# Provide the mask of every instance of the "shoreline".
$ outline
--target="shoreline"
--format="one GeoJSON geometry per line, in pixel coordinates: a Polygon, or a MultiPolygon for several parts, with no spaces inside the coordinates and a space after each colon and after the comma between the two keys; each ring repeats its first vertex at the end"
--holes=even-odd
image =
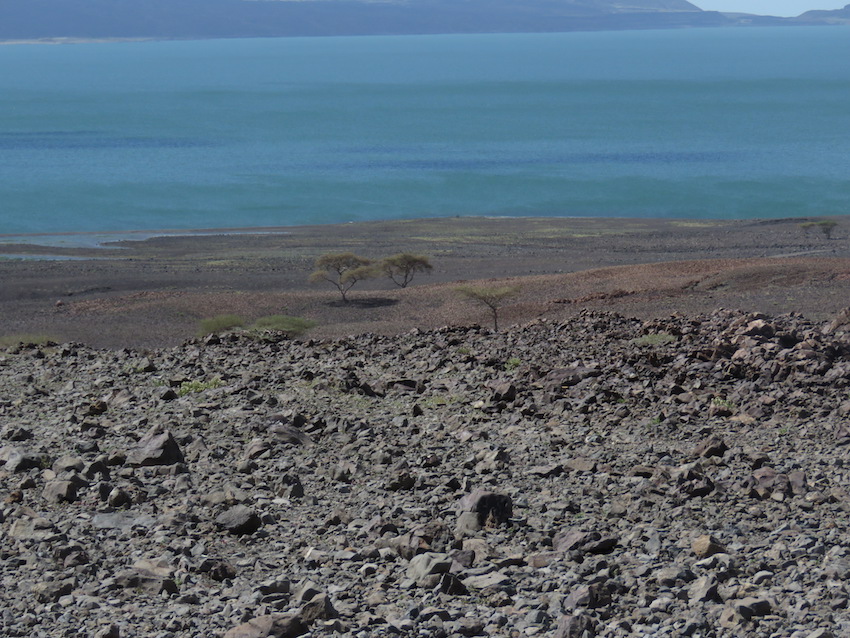
{"type": "Polygon", "coordinates": [[[53,233],[44,232],[36,233],[18,233],[0,234],[0,255],[2,255],[7,247],[23,246],[28,247],[52,247],[109,249],[116,247],[110,244],[144,241],[161,237],[197,237],[223,235],[287,234],[292,227],[235,227],[233,228],[203,229],[166,229],[115,231],[72,231],[53,233]],[[80,238],[79,244],[68,240],[80,238]]]}
{"type": "Polygon", "coordinates": [[[621,227],[633,229],[637,226],[681,228],[708,228],[726,225],[789,223],[805,223],[823,220],[850,218],[850,216],[823,216],[760,218],[702,218],[674,217],[520,216],[471,215],[467,216],[423,217],[339,222],[285,226],[276,226],[169,229],[147,229],[104,231],[89,230],[75,231],[20,233],[0,233],[0,258],[16,249],[25,249],[30,256],[42,248],[69,250],[112,250],[136,243],[165,238],[227,237],[295,234],[324,228],[332,232],[341,228],[382,227],[413,224],[451,224],[452,220],[467,223],[549,223],[556,225],[574,222],[592,226],[598,232],[612,232],[621,227]]]}

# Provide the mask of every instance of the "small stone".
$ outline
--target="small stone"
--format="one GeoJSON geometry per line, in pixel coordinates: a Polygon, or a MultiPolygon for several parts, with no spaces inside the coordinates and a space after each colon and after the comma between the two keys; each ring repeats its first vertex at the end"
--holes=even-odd
{"type": "Polygon", "coordinates": [[[452,596],[458,596],[467,595],[469,591],[460,579],[456,575],[449,573],[443,573],[440,577],[437,588],[441,593],[452,596]]]}
{"type": "Polygon", "coordinates": [[[512,499],[508,496],[481,489],[477,489],[460,500],[459,507],[461,511],[473,512],[477,514],[479,525],[489,527],[505,523],[509,520],[513,513],[512,508],[512,499]]]}
{"type": "Polygon", "coordinates": [[[296,638],[307,633],[308,627],[298,616],[288,615],[263,615],[239,625],[226,632],[223,638],[296,638]]]}
{"type": "Polygon", "coordinates": [[[694,554],[699,558],[705,558],[718,553],[725,553],[725,548],[721,545],[717,539],[709,535],[702,535],[693,541],[691,548],[694,554]]]}
{"type": "Polygon", "coordinates": [[[126,589],[132,589],[156,595],[163,593],[174,594],[178,593],[178,588],[174,580],[135,569],[122,570],[113,577],[115,584],[126,589]]]}
{"type": "Polygon", "coordinates": [[[57,480],[47,483],[43,491],[43,495],[45,499],[53,503],[68,502],[72,502],[76,500],[77,496],[77,490],[74,482],[63,480],[57,480]]]}
{"type": "Polygon", "coordinates": [[[259,516],[252,510],[246,506],[242,505],[236,505],[216,517],[215,522],[221,528],[234,535],[244,535],[253,534],[262,526],[262,522],[259,516]]]}
{"type": "Polygon", "coordinates": [[[293,589],[293,597],[296,602],[305,603],[320,595],[322,591],[318,585],[313,580],[305,579],[295,585],[293,589]]]}
{"type": "Polygon", "coordinates": [[[138,466],[170,465],[184,462],[184,457],[178,445],[171,432],[159,425],[152,426],[133,449],[128,452],[126,462],[131,465],[138,466]]]}
{"type": "Polygon", "coordinates": [[[726,629],[732,629],[736,628],[746,620],[735,608],[727,606],[722,611],[718,621],[720,626],[726,629]]]}
{"type": "Polygon", "coordinates": [[[116,487],[109,492],[106,499],[108,504],[113,507],[123,507],[132,503],[132,498],[130,494],[121,488],[116,487]]]}
{"type": "Polygon", "coordinates": [[[593,620],[586,616],[582,615],[564,615],[559,618],[555,632],[551,638],[592,638],[596,635],[595,626],[593,620]]]}
{"type": "Polygon", "coordinates": [[[565,610],[572,610],[580,607],[593,608],[603,607],[611,602],[611,596],[609,591],[596,583],[591,585],[581,585],[573,588],[570,593],[564,601],[563,606],[565,610]]]}
{"type": "Polygon", "coordinates": [[[747,597],[733,602],[733,605],[737,612],[746,619],[748,619],[753,616],[764,616],[770,614],[773,606],[772,602],[766,598],[752,597],[747,597]]]}
{"type": "Polygon", "coordinates": [[[459,539],[468,536],[472,536],[481,530],[481,525],[479,522],[479,515],[475,512],[461,512],[454,530],[455,538],[459,539]]]}
{"type": "Polygon", "coordinates": [[[199,566],[198,571],[208,574],[211,579],[220,582],[227,580],[231,580],[236,577],[237,573],[236,568],[232,564],[225,560],[219,559],[207,559],[199,566]]]}
{"type": "Polygon", "coordinates": [[[451,567],[452,562],[448,555],[443,553],[427,552],[415,556],[411,559],[406,572],[407,577],[413,580],[421,586],[428,586],[430,583],[429,577],[440,574],[447,573],[451,567]]]}
{"type": "Polygon", "coordinates": [[[75,586],[73,580],[64,580],[62,581],[55,581],[38,583],[32,587],[31,594],[40,602],[46,603],[51,602],[56,602],[62,597],[71,593],[75,586]]]}
{"type": "Polygon", "coordinates": [[[319,620],[329,620],[338,616],[338,612],[333,606],[329,597],[327,594],[322,593],[315,596],[303,605],[298,615],[304,623],[310,625],[319,620]]]}
{"type": "Polygon", "coordinates": [[[57,460],[53,464],[52,469],[57,475],[67,471],[81,472],[85,466],[85,464],[83,460],[77,457],[71,456],[64,456],[57,460]]]}
{"type": "Polygon", "coordinates": [[[693,455],[706,458],[714,456],[721,457],[728,449],[728,447],[723,440],[718,437],[710,437],[697,445],[693,451],[693,455]]]}
{"type": "Polygon", "coordinates": [[[491,572],[486,574],[477,576],[473,576],[463,579],[463,584],[468,588],[477,590],[481,590],[489,588],[499,589],[509,587],[512,581],[508,576],[500,572],[491,572]]]}
{"type": "Polygon", "coordinates": [[[720,598],[718,594],[718,584],[716,578],[712,576],[702,576],[692,583],[688,589],[688,597],[690,601],[707,602],[711,601],[720,602],[720,598]]]}
{"type": "Polygon", "coordinates": [[[115,624],[111,624],[108,626],[103,628],[95,634],[95,638],[121,638],[121,634],[119,626],[115,624]]]}

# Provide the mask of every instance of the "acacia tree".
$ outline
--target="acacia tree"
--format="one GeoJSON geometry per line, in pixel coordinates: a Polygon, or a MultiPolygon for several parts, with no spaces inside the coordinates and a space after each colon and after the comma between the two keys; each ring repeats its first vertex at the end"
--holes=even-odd
{"type": "Polygon", "coordinates": [[[819,229],[824,235],[827,240],[831,239],[832,234],[834,230],[838,225],[837,221],[829,220],[823,220],[819,221],[813,221],[800,224],[800,226],[808,236],[808,231],[811,229],[819,229]]]}
{"type": "Polygon", "coordinates": [[[348,303],[347,293],[357,282],[375,276],[375,271],[370,260],[350,253],[335,253],[323,255],[316,260],[315,265],[316,269],[310,276],[308,280],[312,283],[327,281],[336,287],[341,295],[343,302],[348,303]]]}
{"type": "Polygon", "coordinates": [[[393,281],[398,287],[405,288],[409,283],[417,272],[429,272],[433,267],[426,256],[410,254],[411,253],[400,253],[389,257],[385,258],[380,262],[379,267],[383,273],[393,281]]]}
{"type": "Polygon", "coordinates": [[[498,312],[500,308],[506,300],[518,294],[520,289],[516,286],[491,287],[475,286],[461,286],[454,289],[460,294],[465,297],[488,307],[492,315],[494,331],[498,332],[498,312]]]}

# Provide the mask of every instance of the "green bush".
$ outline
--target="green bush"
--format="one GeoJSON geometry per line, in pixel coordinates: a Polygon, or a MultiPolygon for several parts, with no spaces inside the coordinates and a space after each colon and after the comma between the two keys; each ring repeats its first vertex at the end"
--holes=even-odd
{"type": "Polygon", "coordinates": [[[257,319],[252,328],[259,330],[265,330],[281,332],[286,334],[291,337],[303,334],[318,324],[315,321],[300,317],[284,315],[272,315],[257,319]]]}
{"type": "Polygon", "coordinates": [[[199,325],[198,336],[205,336],[211,334],[223,332],[244,326],[245,321],[241,316],[230,314],[225,314],[201,320],[199,325]]]}
{"type": "Polygon", "coordinates": [[[512,357],[507,360],[504,367],[506,371],[513,371],[517,369],[522,363],[521,359],[516,357],[512,357]]]}
{"type": "Polygon", "coordinates": [[[189,394],[202,392],[206,390],[222,387],[223,382],[220,378],[216,377],[208,381],[184,381],[180,386],[177,392],[178,396],[182,397],[189,394]]]}

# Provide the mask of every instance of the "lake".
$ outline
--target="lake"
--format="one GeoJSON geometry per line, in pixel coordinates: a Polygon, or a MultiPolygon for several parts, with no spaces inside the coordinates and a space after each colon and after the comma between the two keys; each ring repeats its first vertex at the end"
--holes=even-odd
{"type": "Polygon", "coordinates": [[[0,234],[269,227],[383,219],[449,216],[625,216],[693,218],[753,218],[850,214],[850,31],[845,26],[537,34],[263,39],[0,46],[0,234]]]}

